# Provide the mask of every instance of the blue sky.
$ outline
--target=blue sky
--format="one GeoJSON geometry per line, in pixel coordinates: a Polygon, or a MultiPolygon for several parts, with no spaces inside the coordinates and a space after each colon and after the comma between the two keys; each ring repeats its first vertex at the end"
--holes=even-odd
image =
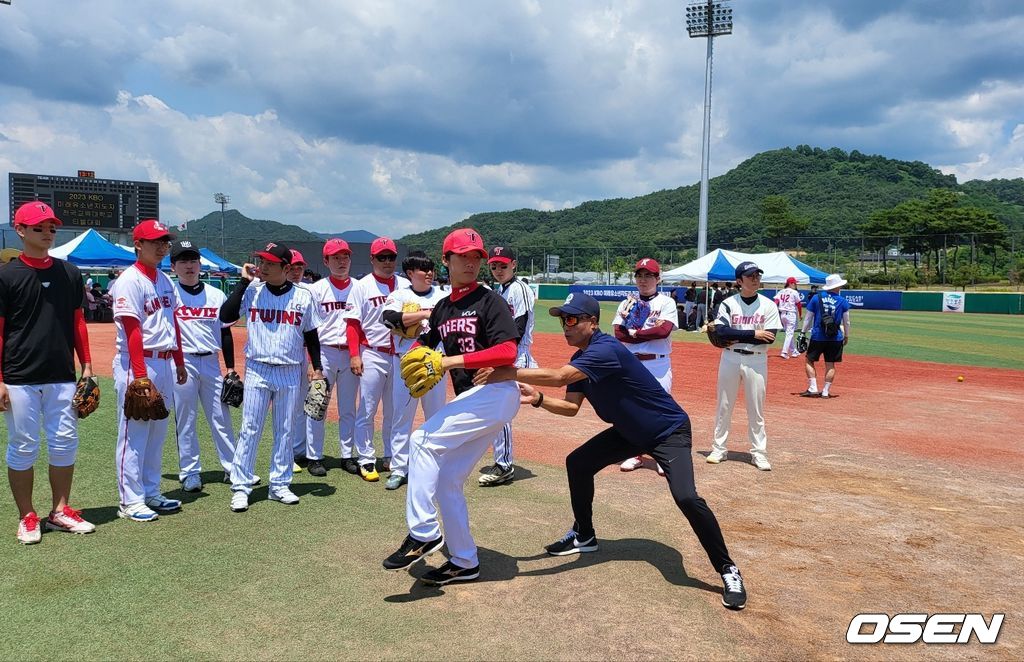
{"type": "MultiPolygon", "coordinates": [[[[214,210],[213,192],[226,191],[241,212],[322,231],[361,229],[395,236],[456,222],[471,213],[522,208],[559,209],[593,199],[627,197],[694,183],[699,179],[705,41],[686,37],[682,1],[498,0],[477,3],[310,0],[277,3],[93,0],[89,3],[17,0],[0,11],[0,170],[64,175],[91,168],[100,177],[159,181],[163,221],[176,224],[214,210]]],[[[804,143],[924,161],[966,179],[1024,176],[1024,7],[1016,1],[869,0],[734,0],[735,33],[716,41],[711,175],[722,173],[759,151],[804,143]]]]}

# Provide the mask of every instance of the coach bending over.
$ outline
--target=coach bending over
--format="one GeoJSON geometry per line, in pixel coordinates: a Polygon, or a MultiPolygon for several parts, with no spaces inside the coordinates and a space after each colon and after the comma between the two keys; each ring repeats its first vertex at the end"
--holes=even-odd
{"type": "Polygon", "coordinates": [[[545,548],[549,555],[558,556],[597,551],[598,544],[592,520],[595,474],[606,467],[642,453],[652,455],[663,468],[673,497],[699,539],[716,571],[721,574],[724,584],[722,603],[730,609],[743,609],[746,595],[741,575],[728,553],[719,524],[707,504],[696,492],[691,454],[691,429],[689,417],[633,354],[613,337],[598,329],[600,308],[594,297],[574,292],[561,307],[549,308],[549,314],[560,319],[567,343],[578,349],[567,365],[557,369],[527,369],[508,366],[479,371],[474,379],[477,384],[514,380],[520,382],[521,401],[562,416],[576,416],[585,397],[589,401],[600,418],[611,425],[568,455],[566,461],[571,502],[575,520],[573,527],[560,539],[545,548]],[[548,397],[528,385],[567,386],[565,400],[548,397]]]}

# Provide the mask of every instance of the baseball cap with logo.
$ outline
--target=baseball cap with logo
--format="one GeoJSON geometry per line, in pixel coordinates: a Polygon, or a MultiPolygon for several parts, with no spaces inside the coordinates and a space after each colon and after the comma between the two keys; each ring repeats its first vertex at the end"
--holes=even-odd
{"type": "Polygon", "coordinates": [[[327,257],[334,254],[341,253],[345,253],[351,255],[352,252],[348,244],[345,240],[336,238],[330,238],[325,244],[323,248],[323,256],[327,257]]]}
{"type": "Polygon", "coordinates": [[[52,209],[49,205],[39,201],[34,201],[23,204],[16,210],[15,214],[14,225],[20,225],[31,226],[46,222],[52,222],[56,225],[62,225],[62,222],[56,218],[52,209]]]}
{"type": "Polygon", "coordinates": [[[133,230],[133,241],[146,240],[151,241],[161,239],[168,239],[173,240],[175,237],[169,230],[167,226],[155,219],[148,219],[137,224],[133,230]]]}
{"type": "Polygon", "coordinates": [[[398,251],[396,246],[393,240],[387,237],[378,237],[371,243],[370,250],[370,255],[373,256],[386,252],[390,252],[397,255],[398,251]]]}
{"type": "Polygon", "coordinates": [[[600,305],[596,299],[591,296],[584,293],[571,293],[562,305],[549,308],[549,315],[556,317],[563,315],[585,315],[593,317],[599,317],[600,313],[600,305]]]}
{"type": "Polygon", "coordinates": [[[170,252],[170,262],[173,263],[183,259],[188,259],[199,260],[201,256],[198,248],[190,240],[179,240],[172,244],[170,252]]]}
{"type": "Polygon", "coordinates": [[[634,272],[638,272],[642,270],[645,270],[657,275],[660,275],[660,264],[652,258],[643,258],[637,262],[634,272]]]}
{"type": "Polygon", "coordinates": [[[290,264],[292,259],[292,254],[288,247],[280,243],[269,243],[263,250],[254,252],[254,255],[273,262],[286,264],[290,264]]]}
{"type": "Polygon", "coordinates": [[[798,282],[796,278],[791,276],[787,278],[786,283],[787,286],[793,284],[797,284],[797,281],[798,282]]]}
{"type": "Polygon", "coordinates": [[[300,264],[305,265],[307,264],[301,252],[295,249],[290,249],[291,257],[291,264],[296,265],[300,264]]]}
{"type": "Polygon", "coordinates": [[[452,253],[463,255],[476,252],[482,257],[486,258],[487,254],[482,237],[476,230],[469,228],[460,228],[450,233],[445,239],[443,243],[442,253],[445,255],[452,253]]]}
{"type": "Polygon", "coordinates": [[[516,259],[514,251],[511,248],[503,246],[496,246],[491,249],[488,264],[496,262],[509,264],[516,259]]]}
{"type": "Polygon", "coordinates": [[[739,263],[735,270],[735,277],[737,280],[744,276],[750,276],[756,273],[764,274],[764,273],[754,262],[748,261],[739,263]]]}

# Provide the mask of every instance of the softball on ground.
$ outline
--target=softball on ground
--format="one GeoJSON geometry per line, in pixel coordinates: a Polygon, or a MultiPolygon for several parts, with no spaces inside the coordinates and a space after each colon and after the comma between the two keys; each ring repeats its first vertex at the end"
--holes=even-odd
{"type": "Polygon", "coordinates": [[[957,378],[958,383],[959,382],[963,382],[964,381],[964,377],[963,375],[959,375],[957,378]]]}

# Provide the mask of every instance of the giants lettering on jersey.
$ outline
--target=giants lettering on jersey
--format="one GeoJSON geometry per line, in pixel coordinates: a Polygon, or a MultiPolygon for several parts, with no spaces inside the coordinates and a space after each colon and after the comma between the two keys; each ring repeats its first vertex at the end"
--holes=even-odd
{"type": "Polygon", "coordinates": [[[443,340],[451,333],[459,333],[472,335],[476,336],[477,330],[478,316],[464,317],[455,318],[442,322],[438,330],[443,340]]]}
{"type": "Polygon", "coordinates": [[[250,308],[250,321],[253,322],[259,321],[267,324],[271,323],[286,324],[296,326],[302,326],[303,313],[299,311],[272,309],[268,309],[250,308]]]}
{"type": "MultiPolygon", "coordinates": [[[[169,296],[166,295],[162,296],[156,297],[144,303],[144,311],[147,315],[151,315],[162,308],[171,308],[172,306],[169,296]]],[[[119,302],[123,302],[123,299],[119,299],[119,302]]]]}
{"type": "Polygon", "coordinates": [[[177,308],[175,312],[176,316],[180,319],[186,320],[207,319],[218,319],[219,309],[215,308],[195,307],[183,305],[177,308]]]}
{"type": "Polygon", "coordinates": [[[760,313],[756,313],[752,315],[731,314],[731,326],[738,328],[742,325],[763,325],[766,321],[766,316],[760,313]]]}

